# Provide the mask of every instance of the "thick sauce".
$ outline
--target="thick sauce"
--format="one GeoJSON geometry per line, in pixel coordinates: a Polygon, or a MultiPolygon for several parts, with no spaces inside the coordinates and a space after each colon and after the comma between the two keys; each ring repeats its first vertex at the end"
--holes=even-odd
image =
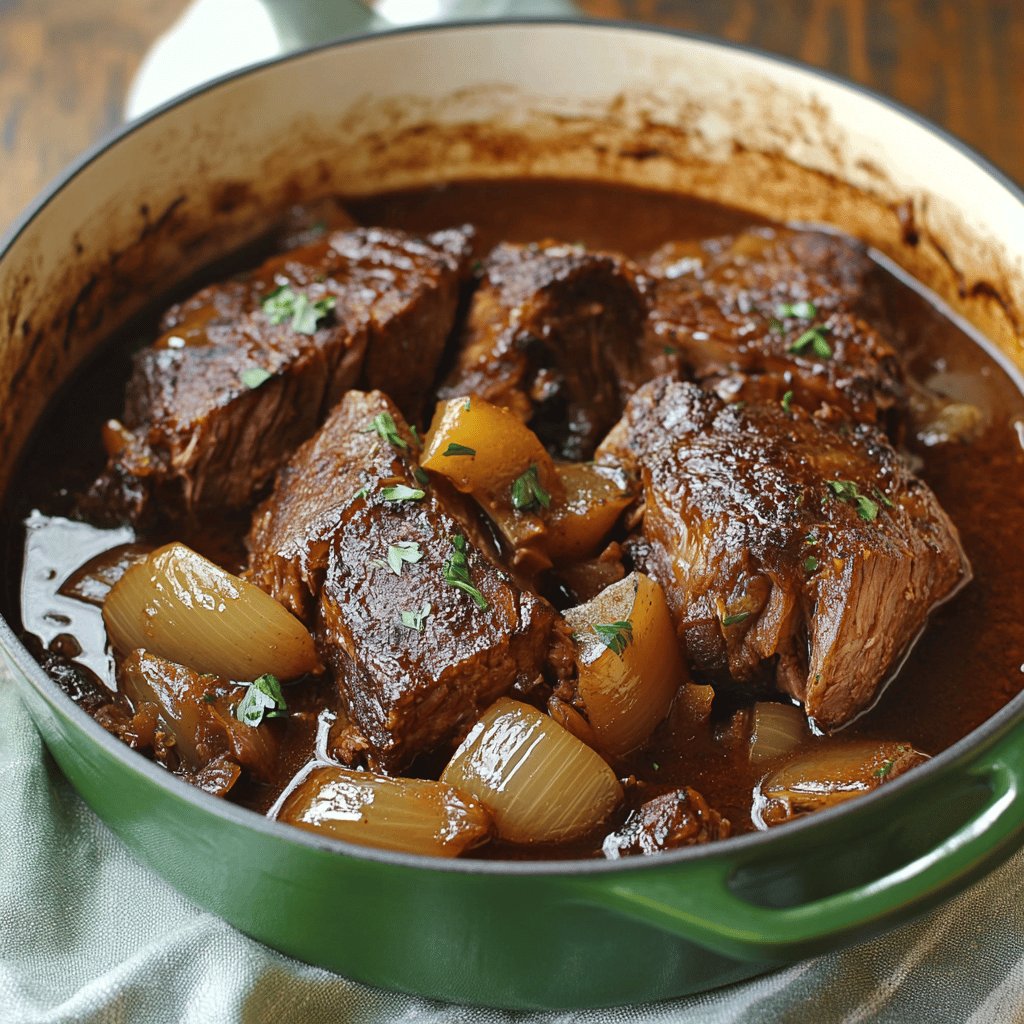
{"type": "MultiPolygon", "coordinates": [[[[975,574],[974,581],[933,615],[929,627],[875,708],[848,727],[842,735],[905,742],[932,755],[969,733],[1024,687],[1024,619],[1019,613],[1019,597],[1024,588],[1024,403],[1019,384],[989,351],[930,300],[881,268],[877,271],[899,334],[893,341],[918,381],[982,409],[986,426],[972,442],[928,445],[910,439],[908,446],[921,461],[921,472],[959,529],[975,574]]],[[[32,530],[22,596],[17,591],[26,519],[34,508],[49,516],[68,514],[74,492],[88,484],[101,468],[100,424],[120,411],[130,345],[153,337],[152,321],[138,324],[84,372],[57,401],[24,460],[5,509],[7,557],[6,614],[54,651],[75,655],[73,636],[84,649],[75,659],[109,678],[109,659],[101,645],[97,609],[53,596],[63,579],[97,550],[125,541],[121,536],[104,545],[87,526],[53,535],[41,519],[32,530]]],[[[641,257],[667,240],[697,238],[741,229],[751,223],[749,215],[682,197],[600,185],[547,182],[463,184],[356,201],[349,205],[358,222],[425,231],[467,222],[476,226],[481,253],[500,240],[527,241],[553,237],[641,257]]],[[[676,734],[671,717],[625,768],[653,781],[694,786],[742,832],[750,828],[751,791],[762,773],[748,763],[746,752],[704,735],[676,734]]],[[[325,693],[318,687],[295,699],[282,763],[281,786],[312,753],[325,693]]],[[[196,537],[179,537],[232,569],[241,563],[237,523],[196,537]]],[[[275,787],[249,785],[233,790],[231,797],[262,811],[273,802],[275,787]]],[[[64,682],[86,705],[98,698],[64,673],[64,682]]],[[[586,851],[563,849],[551,853],[562,856],[586,851]]],[[[487,855],[510,853],[492,846],[487,855]]],[[[249,252],[242,264],[263,255],[249,252]]]]}

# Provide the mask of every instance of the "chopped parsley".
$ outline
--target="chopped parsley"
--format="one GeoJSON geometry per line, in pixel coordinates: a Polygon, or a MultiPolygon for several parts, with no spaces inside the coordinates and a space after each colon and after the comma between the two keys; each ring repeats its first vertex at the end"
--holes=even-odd
{"type": "Polygon", "coordinates": [[[872,492],[879,502],[881,504],[887,509],[891,509],[895,507],[895,503],[877,487],[873,487],[872,492]]]}
{"type": "Polygon", "coordinates": [[[550,507],[551,495],[540,485],[536,463],[532,465],[513,482],[511,490],[511,499],[513,507],[519,511],[524,511],[541,506],[546,509],[550,507]]]}
{"type": "Polygon", "coordinates": [[[813,354],[823,359],[829,359],[833,355],[832,350],[825,336],[829,329],[826,325],[816,325],[803,332],[788,348],[789,353],[802,354],[809,348],[813,354]]]}
{"type": "Polygon", "coordinates": [[[855,484],[850,481],[834,480],[827,482],[828,494],[843,502],[855,506],[859,517],[866,522],[872,522],[877,518],[879,506],[876,502],[859,492],[855,484]]]}
{"type": "Polygon", "coordinates": [[[732,614],[728,614],[722,618],[722,625],[726,627],[742,623],[748,619],[750,615],[750,613],[746,611],[732,614]]]}
{"type": "Polygon", "coordinates": [[[811,573],[815,572],[819,566],[819,561],[815,556],[811,555],[804,560],[803,566],[806,572],[811,573]]]}
{"type": "Polygon", "coordinates": [[[467,555],[467,543],[465,537],[459,533],[451,538],[452,546],[452,551],[449,557],[444,563],[442,569],[444,580],[454,587],[468,594],[481,610],[486,610],[489,606],[488,602],[479,589],[472,584],[467,555]]]}
{"type": "Polygon", "coordinates": [[[421,485],[426,486],[430,484],[430,478],[427,472],[417,465],[413,470],[413,474],[415,478],[421,485]]]}
{"type": "Polygon", "coordinates": [[[426,603],[419,609],[401,611],[400,616],[402,625],[410,629],[420,632],[424,631],[426,620],[432,612],[432,604],[426,603]]]}
{"type": "Polygon", "coordinates": [[[607,648],[620,657],[633,639],[633,627],[630,620],[621,620],[609,623],[594,623],[592,627],[593,631],[607,648]]]}
{"type": "Polygon", "coordinates": [[[419,434],[417,427],[413,424],[409,426],[410,432],[414,439],[415,443],[417,447],[422,447],[422,440],[419,434]]]}
{"type": "Polygon", "coordinates": [[[424,490],[417,488],[412,488],[402,484],[384,487],[381,491],[382,496],[386,501],[393,502],[398,502],[423,499],[425,495],[424,490]]]}
{"type": "Polygon", "coordinates": [[[394,419],[391,414],[385,411],[376,415],[371,422],[370,426],[363,431],[367,433],[376,433],[395,448],[402,450],[408,450],[408,443],[401,437],[394,419]]]}
{"type": "Polygon", "coordinates": [[[335,307],[336,299],[330,295],[312,303],[304,293],[297,292],[285,283],[275,289],[264,298],[262,304],[263,311],[273,325],[277,325],[289,320],[292,329],[298,333],[310,335],[315,333],[321,320],[325,319],[335,307]]]}
{"type": "Polygon", "coordinates": [[[817,309],[814,303],[806,300],[793,303],[786,302],[780,303],[775,307],[775,315],[780,318],[795,318],[807,320],[813,319],[817,314],[817,309]]]}
{"type": "Polygon", "coordinates": [[[273,674],[264,674],[249,684],[245,694],[234,710],[235,718],[252,727],[259,726],[264,719],[286,717],[287,708],[278,679],[273,674]]]}
{"type": "Polygon", "coordinates": [[[418,543],[413,541],[404,541],[388,546],[387,563],[396,576],[401,576],[403,564],[408,563],[414,564],[422,560],[423,554],[418,543]]]}
{"type": "Polygon", "coordinates": [[[444,457],[461,456],[474,456],[477,454],[476,449],[457,443],[451,442],[442,454],[444,457]]]}
{"type": "Polygon", "coordinates": [[[791,412],[791,403],[795,393],[791,390],[787,390],[784,394],[781,400],[781,406],[785,413],[790,414],[791,412]]]}
{"type": "Polygon", "coordinates": [[[353,500],[356,499],[366,499],[368,495],[368,489],[365,485],[357,491],[353,496],[353,500]]]}
{"type": "Polygon", "coordinates": [[[467,398],[463,406],[463,412],[467,412],[471,411],[471,399],[467,398]]]}
{"type": "Polygon", "coordinates": [[[260,367],[250,367],[240,372],[240,379],[243,385],[250,389],[257,389],[273,377],[272,373],[265,369],[260,367]]]}
{"type": "Polygon", "coordinates": [[[883,779],[889,775],[894,765],[894,761],[890,759],[887,759],[875,770],[873,774],[875,778],[883,779]]]}

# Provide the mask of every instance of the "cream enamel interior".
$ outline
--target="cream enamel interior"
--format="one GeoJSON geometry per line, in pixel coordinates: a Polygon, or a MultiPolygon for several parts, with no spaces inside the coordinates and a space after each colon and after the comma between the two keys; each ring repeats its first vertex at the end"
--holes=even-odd
{"type": "Polygon", "coordinates": [[[20,448],[54,391],[112,330],[174,283],[253,236],[270,215],[290,203],[334,193],[364,193],[446,180],[524,175],[593,178],[688,192],[780,219],[831,223],[875,246],[936,291],[1019,365],[1024,365],[1019,325],[1024,322],[1024,208],[1016,194],[963,151],[881,100],[800,68],[714,43],[634,28],[577,23],[441,28],[372,38],[315,51],[231,78],[153,116],[90,160],[48,199],[0,257],[0,483],[5,486],[20,448]]]}

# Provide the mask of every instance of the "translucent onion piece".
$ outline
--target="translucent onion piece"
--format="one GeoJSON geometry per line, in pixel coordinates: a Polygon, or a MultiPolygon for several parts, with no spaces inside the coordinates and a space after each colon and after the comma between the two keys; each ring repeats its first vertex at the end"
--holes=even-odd
{"type": "Polygon", "coordinates": [[[595,599],[566,611],[564,616],[572,627],[577,644],[577,692],[602,750],[614,757],[623,756],[643,744],[668,713],[677,691],[691,680],[680,651],[672,619],[661,586],[643,573],[635,572],[601,592],[595,599]],[[593,630],[594,624],[629,622],[632,636],[620,655],[605,645],[593,630]]]}
{"type": "Polygon", "coordinates": [[[58,592],[64,596],[73,598],[98,607],[102,606],[111,589],[130,567],[144,560],[152,548],[140,544],[132,543],[118,546],[96,556],[77,569],[61,585],[58,592]]]}
{"type": "Polygon", "coordinates": [[[610,469],[587,463],[563,463],[554,467],[564,492],[564,499],[553,504],[547,518],[547,550],[553,559],[579,560],[593,554],[600,546],[617,521],[622,512],[634,499],[621,475],[610,469]]]}
{"type": "Polygon", "coordinates": [[[928,755],[921,753],[909,745],[892,742],[851,741],[838,746],[832,746],[797,756],[767,776],[755,790],[752,818],[758,827],[764,828],[839,804],[873,790],[928,759],[928,755]]]}
{"type": "Polygon", "coordinates": [[[587,835],[600,827],[623,798],[622,788],[611,769],[600,756],[557,723],[529,705],[503,698],[496,702],[475,725],[442,774],[442,780],[476,797],[490,810],[500,837],[518,843],[564,842],[587,835]]]}
{"type": "Polygon", "coordinates": [[[215,565],[181,543],[172,543],[153,552],[148,558],[128,569],[108,594],[102,613],[112,645],[123,654],[140,648],[200,672],[248,682],[267,672],[286,680],[317,669],[318,661],[311,635],[294,616],[263,591],[215,565]]]}
{"type": "Polygon", "coordinates": [[[493,832],[489,814],[480,803],[442,782],[384,776],[332,766],[313,768],[283,800],[277,815],[278,819],[305,829],[362,845],[433,856],[454,857],[487,841],[493,832]]]}
{"type": "Polygon", "coordinates": [[[792,705],[769,702],[760,702],[755,705],[749,755],[752,764],[761,764],[776,760],[793,752],[808,734],[805,715],[800,709],[792,705]]]}

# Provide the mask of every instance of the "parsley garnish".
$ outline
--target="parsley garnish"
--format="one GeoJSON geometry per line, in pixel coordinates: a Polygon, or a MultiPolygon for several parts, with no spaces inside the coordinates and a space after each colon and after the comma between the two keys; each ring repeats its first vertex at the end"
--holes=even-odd
{"type": "Polygon", "coordinates": [[[727,627],[744,622],[749,618],[750,613],[746,611],[737,613],[729,614],[722,618],[722,625],[727,627]]]}
{"type": "Polygon", "coordinates": [[[463,408],[463,411],[468,412],[471,410],[471,398],[466,398],[463,408]]]}
{"type": "Polygon", "coordinates": [[[401,611],[401,624],[406,627],[415,630],[419,632],[423,632],[426,620],[432,612],[432,605],[426,602],[421,609],[415,610],[401,611]]]}
{"type": "Polygon", "coordinates": [[[879,506],[876,502],[859,492],[855,484],[850,481],[835,480],[827,482],[828,492],[834,497],[848,504],[854,505],[860,518],[865,521],[871,522],[877,519],[879,506]]]}
{"type": "Polygon", "coordinates": [[[430,483],[430,478],[427,472],[417,465],[413,470],[413,474],[415,478],[421,485],[426,486],[430,483]]]}
{"type": "Polygon", "coordinates": [[[781,406],[785,413],[790,414],[791,412],[791,403],[795,393],[791,390],[787,390],[784,394],[781,400],[781,406]]]}
{"type": "Polygon", "coordinates": [[[477,454],[476,449],[453,442],[452,441],[442,455],[446,457],[457,456],[474,456],[477,454]]]}
{"type": "Polygon", "coordinates": [[[363,431],[369,433],[375,432],[394,447],[403,450],[408,450],[408,444],[399,433],[397,425],[390,413],[385,411],[378,414],[374,417],[369,427],[363,431]]]}
{"type": "Polygon", "coordinates": [[[413,437],[417,447],[422,447],[422,441],[419,434],[417,427],[413,424],[408,427],[413,437]]]}
{"type": "Polygon", "coordinates": [[[883,762],[873,773],[876,778],[883,779],[890,773],[894,765],[893,761],[890,759],[883,762]]]}
{"type": "Polygon", "coordinates": [[[829,329],[826,325],[816,325],[803,332],[788,348],[789,353],[799,354],[810,348],[815,355],[823,359],[829,359],[832,355],[832,350],[825,336],[829,329]]]}
{"type": "Polygon", "coordinates": [[[413,541],[404,541],[388,546],[387,563],[396,576],[401,576],[403,563],[417,563],[422,559],[423,554],[418,543],[413,541]]]}
{"type": "Polygon", "coordinates": [[[273,374],[263,368],[257,367],[252,367],[244,370],[240,373],[240,380],[244,386],[251,389],[255,389],[261,386],[273,377],[273,374]]]}
{"type": "Polygon", "coordinates": [[[818,569],[819,565],[819,561],[815,556],[811,555],[806,558],[803,564],[805,571],[812,573],[818,569]]]}
{"type": "Polygon", "coordinates": [[[533,464],[513,482],[511,489],[511,499],[513,507],[520,512],[539,506],[546,509],[550,507],[551,496],[542,486],[539,481],[537,466],[533,464]]]}
{"type": "Polygon", "coordinates": [[[605,646],[621,658],[626,647],[633,641],[633,628],[630,620],[621,620],[609,623],[594,623],[591,628],[605,646]]]}
{"type": "Polygon", "coordinates": [[[356,499],[366,499],[368,495],[368,489],[365,485],[357,491],[353,496],[353,500],[356,499]]]}
{"type": "Polygon", "coordinates": [[[485,610],[489,607],[488,602],[479,589],[472,584],[469,568],[467,553],[467,545],[465,537],[457,533],[451,540],[452,544],[452,553],[444,563],[442,569],[443,576],[446,582],[470,595],[480,609],[485,610]]]}
{"type": "Polygon", "coordinates": [[[413,500],[420,500],[424,498],[425,493],[422,489],[409,487],[405,485],[395,485],[386,487],[381,490],[381,494],[386,501],[393,502],[399,502],[413,500]]]}
{"type": "Polygon", "coordinates": [[[873,487],[872,492],[881,504],[886,508],[891,509],[895,507],[895,503],[877,487],[873,487]]]}
{"type": "Polygon", "coordinates": [[[252,727],[258,726],[266,718],[286,717],[287,708],[278,679],[273,674],[264,674],[249,684],[245,694],[234,710],[235,717],[240,721],[252,727]]]}
{"type": "Polygon", "coordinates": [[[262,304],[263,311],[273,325],[279,325],[290,318],[292,329],[298,333],[309,335],[314,334],[320,321],[326,318],[336,305],[336,298],[329,296],[313,302],[304,294],[296,292],[287,285],[281,285],[264,298],[262,304]]]}
{"type": "Polygon", "coordinates": [[[817,314],[817,309],[814,303],[809,301],[799,301],[795,303],[784,302],[777,305],[775,309],[776,316],[782,318],[795,318],[809,320],[814,318],[817,314]]]}

